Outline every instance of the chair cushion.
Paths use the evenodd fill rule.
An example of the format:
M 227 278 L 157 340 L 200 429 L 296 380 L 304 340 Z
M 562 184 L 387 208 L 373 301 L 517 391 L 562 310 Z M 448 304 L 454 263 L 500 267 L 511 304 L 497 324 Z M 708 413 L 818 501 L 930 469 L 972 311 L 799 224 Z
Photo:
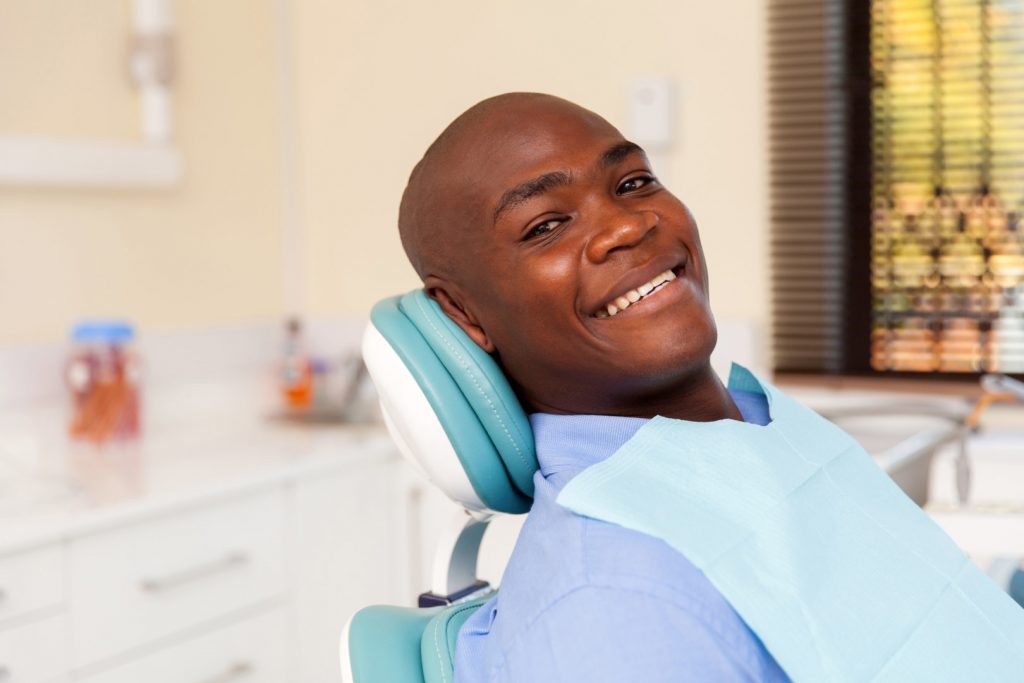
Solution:
M 493 596 L 492 592 L 484 596 L 469 601 L 448 606 L 431 618 L 423 632 L 420 647 L 424 678 L 425 683 L 452 683 L 454 679 L 454 656 L 458 633 L 462 626 L 476 610 Z
M 445 608 L 432 608 L 424 609 L 387 606 L 371 606 L 359 610 L 352 618 L 348 627 L 348 642 L 341 645 L 348 649 L 348 661 L 353 679 L 352 683 L 425 683 L 420 654 L 420 643 L 424 630 L 436 614 Z
M 459 629 L 478 607 L 492 597 L 493 592 L 479 598 L 443 607 L 425 608 L 409 608 L 389 606 L 372 606 L 361 609 L 352 618 L 347 629 L 347 643 L 342 643 L 347 649 L 353 683 L 452 683 L 453 677 L 455 647 Z
M 495 360 L 475 343 L 443 312 L 438 304 L 421 289 L 407 293 L 401 298 L 400 309 L 413 322 L 453 378 L 472 407 L 502 460 L 509 477 L 521 493 L 533 498 L 533 476 L 538 468 L 531 425 L 512 388 Z
M 464 472 L 475 494 L 488 510 L 521 514 L 529 509 L 532 495 L 532 477 L 537 468 L 529 422 L 497 364 L 461 331 L 421 289 L 401 297 L 386 299 L 378 303 L 371 312 L 371 325 L 387 343 L 410 374 L 438 420 L 452 448 L 439 448 L 429 439 L 421 446 L 416 439 L 406 439 L 411 456 L 428 475 L 455 467 Z M 374 365 L 381 360 L 369 354 L 364 339 L 364 354 L 370 374 L 374 377 L 393 432 L 396 425 L 417 423 L 421 402 L 415 401 L 376 376 L 384 371 Z M 476 507 L 445 486 L 444 481 L 437 481 L 447 494 L 468 507 Z M 451 459 L 453 453 L 459 462 L 453 464 L 434 462 L 439 458 Z

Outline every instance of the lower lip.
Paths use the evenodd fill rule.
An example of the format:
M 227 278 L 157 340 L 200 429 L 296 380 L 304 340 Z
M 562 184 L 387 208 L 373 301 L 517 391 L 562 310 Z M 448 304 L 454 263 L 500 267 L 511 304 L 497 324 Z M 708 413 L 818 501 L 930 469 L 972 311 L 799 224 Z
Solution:
M 609 321 L 637 314 L 651 313 L 670 305 L 683 298 L 686 291 L 684 285 L 686 270 L 684 269 L 677 274 L 676 278 L 664 284 L 643 298 L 620 311 L 615 315 L 597 319 L 603 321 Z

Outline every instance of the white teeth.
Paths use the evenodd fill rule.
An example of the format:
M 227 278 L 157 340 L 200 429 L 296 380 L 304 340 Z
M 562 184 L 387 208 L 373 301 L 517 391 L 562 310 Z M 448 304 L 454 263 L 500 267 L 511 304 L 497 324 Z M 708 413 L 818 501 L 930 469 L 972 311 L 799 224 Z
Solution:
M 676 274 L 670 270 L 666 270 L 640 286 L 621 295 L 612 302 L 606 305 L 605 309 L 597 312 L 596 317 L 600 318 L 611 317 L 655 291 L 660 286 L 677 278 Z

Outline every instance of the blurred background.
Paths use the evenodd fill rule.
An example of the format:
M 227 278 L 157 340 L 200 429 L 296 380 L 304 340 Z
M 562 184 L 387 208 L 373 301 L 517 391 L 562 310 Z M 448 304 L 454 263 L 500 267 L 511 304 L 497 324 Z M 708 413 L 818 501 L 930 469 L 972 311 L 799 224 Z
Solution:
M 722 274 L 716 309 L 765 321 L 768 296 L 765 114 L 764 7 L 751 2 L 745 11 L 688 8 L 667 1 L 646 7 L 647 18 L 624 16 L 612 5 L 572 2 L 510 7 L 485 3 L 453 3 L 432 7 L 403 2 L 180 2 L 152 3 L 173 13 L 166 143 L 175 150 L 180 165 L 155 188 L 90 181 L 88 172 L 70 188 L 5 182 L 2 207 L 4 344 L 64 340 L 69 322 L 86 313 L 127 315 L 151 332 L 251 321 L 276 321 L 295 311 L 314 316 L 361 314 L 377 299 L 418 284 L 400 249 L 395 226 L 398 200 L 408 174 L 429 143 L 459 113 L 486 96 L 514 90 L 552 92 L 578 102 L 626 128 L 631 80 L 641 76 L 666 76 L 681 90 L 675 149 L 665 159 L 674 185 L 700 218 L 712 264 Z M 63 2 L 10 2 L 3 6 L 1 134 L 146 145 L 138 81 L 131 77 L 127 58 L 136 23 L 133 3 L 113 0 L 72 7 Z M 729 271 L 749 274 L 744 285 L 724 286 Z
M 734 2 L 445 2 L 334 0 L 0 0 L 0 681 L 336 681 L 339 630 L 353 610 L 372 602 L 410 604 L 429 584 L 435 543 L 453 507 L 399 457 L 381 424 L 359 358 L 359 337 L 375 301 L 419 286 L 397 240 L 396 211 L 409 171 L 438 133 L 458 114 L 485 97 L 516 90 L 554 93 L 598 112 L 647 149 L 660 177 L 697 217 L 710 270 L 712 303 L 721 330 L 714 365 L 723 374 L 733 359 L 761 372 L 845 428 L 1011 594 L 1024 597 L 1024 408 L 1024 245 L 1019 228 L 1024 199 L 1024 0 L 746 0 Z M 496 584 L 520 520 L 509 519 L 489 530 L 479 573 Z

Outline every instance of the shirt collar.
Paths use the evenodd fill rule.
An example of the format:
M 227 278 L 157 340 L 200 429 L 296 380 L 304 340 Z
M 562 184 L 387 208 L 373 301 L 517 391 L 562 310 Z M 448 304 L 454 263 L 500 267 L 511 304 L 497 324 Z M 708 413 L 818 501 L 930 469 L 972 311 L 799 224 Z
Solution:
M 594 415 L 560 415 L 544 413 L 535 413 L 529 416 L 535 439 L 537 457 L 541 472 L 545 477 L 567 470 L 579 471 L 610 456 L 623 445 L 647 422 L 647 418 Z
M 578 472 L 609 457 L 625 444 L 648 420 L 647 418 L 595 415 L 560 415 L 545 413 L 533 413 L 529 417 L 534 436 L 537 457 L 541 474 L 547 479 L 557 474 L 554 483 L 563 485 Z M 767 424 L 770 420 L 764 388 L 756 376 L 744 367 L 734 363 L 731 369 L 728 388 L 745 420 L 757 424 Z

